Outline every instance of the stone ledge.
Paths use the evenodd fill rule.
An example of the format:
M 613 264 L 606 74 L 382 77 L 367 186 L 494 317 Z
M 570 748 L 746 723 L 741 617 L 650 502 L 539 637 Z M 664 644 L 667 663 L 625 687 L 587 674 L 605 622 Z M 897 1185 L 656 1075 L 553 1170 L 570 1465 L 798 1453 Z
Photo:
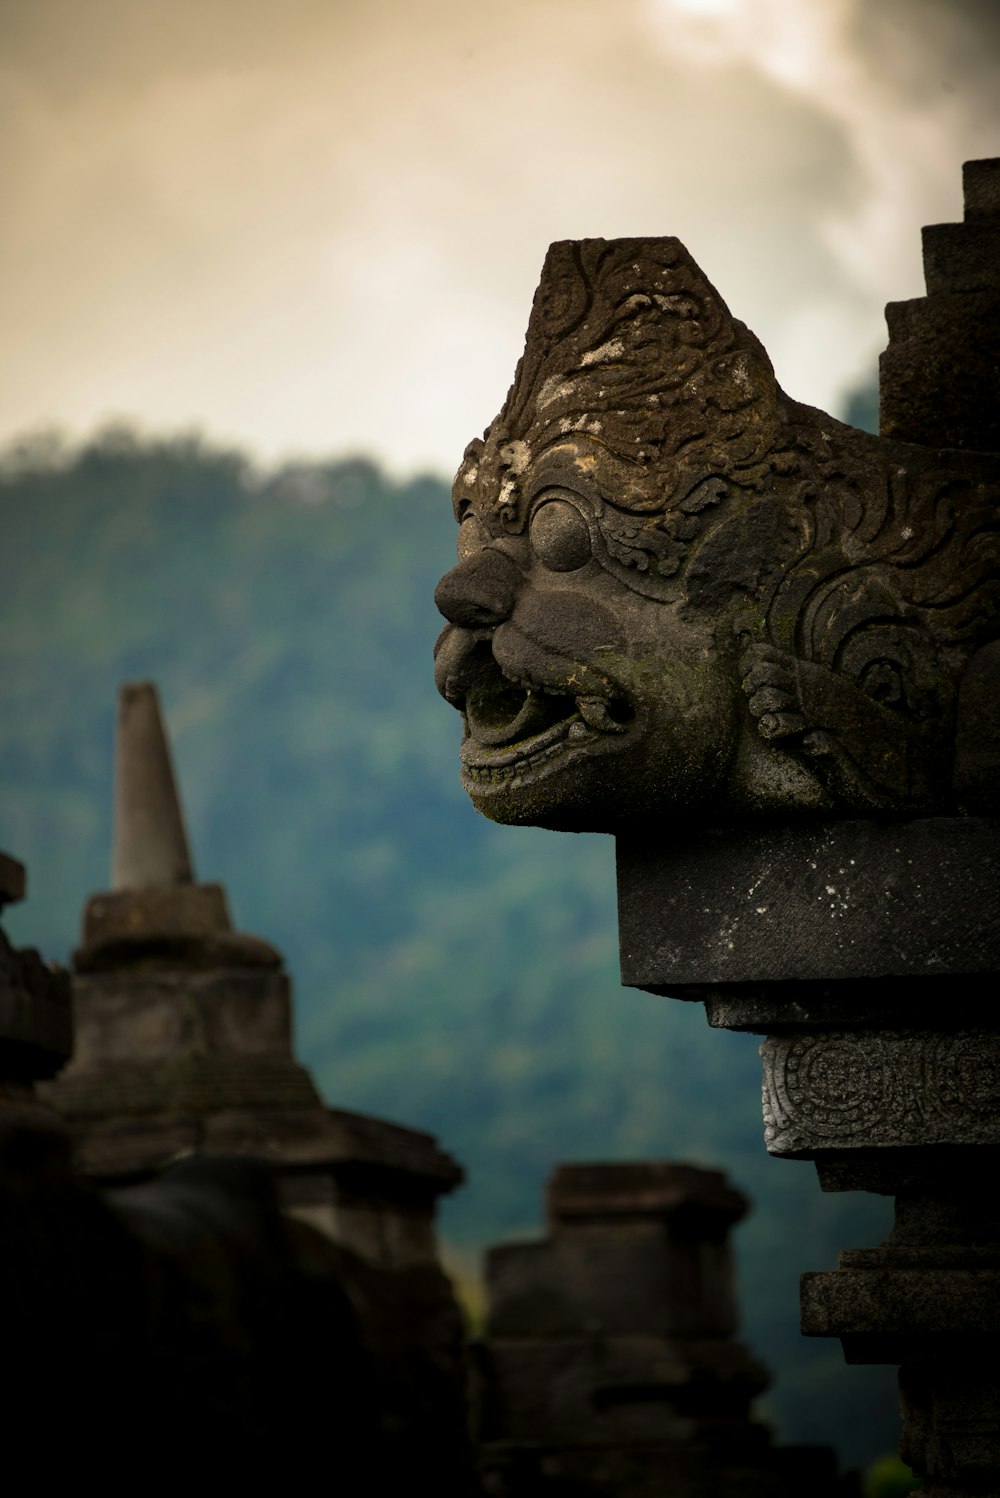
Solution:
M 958 991 L 942 976 L 839 981 L 828 983 L 816 981 L 792 983 L 707 985 L 701 994 L 711 1027 L 767 1035 L 794 1032 L 859 1028 L 946 1030 L 989 1028 L 999 1015 L 995 974 L 964 978 Z
M 762 1044 L 765 1139 L 770 1154 L 808 1159 L 818 1151 L 948 1145 L 991 1145 L 1000 1143 L 1000 1034 L 993 1031 L 926 1032 L 918 1033 L 859 1030 L 768 1037 Z
M 15 903 L 23 900 L 26 892 L 26 875 L 25 866 L 19 861 L 0 851 L 0 909 L 6 903 Z
M 741 1344 L 730 1341 L 668 1341 L 658 1337 L 583 1335 L 555 1339 L 491 1339 L 485 1348 L 491 1394 L 503 1410 L 505 1433 L 514 1440 L 554 1442 L 567 1439 L 580 1446 L 619 1440 L 689 1438 L 700 1415 L 717 1420 L 745 1420 L 749 1404 L 770 1382 L 767 1373 Z M 702 1408 L 693 1397 L 693 1387 L 700 1392 Z
M 290 1059 L 259 1057 L 184 1057 L 166 1064 L 123 1068 L 112 1066 L 77 1076 L 65 1076 L 42 1087 L 42 1093 L 66 1121 L 79 1128 L 91 1121 L 142 1117 L 146 1115 L 195 1115 L 245 1108 L 260 1109 L 319 1108 L 318 1096 L 307 1071 Z
M 67 1083 L 116 1066 L 127 1072 L 207 1057 L 292 1061 L 290 980 L 282 973 L 264 968 L 222 968 L 197 970 L 143 968 L 75 976 L 73 986 L 76 1032 L 75 1052 L 62 1080 Z
M 802 1333 L 806 1336 L 852 1338 L 996 1337 L 1000 1330 L 1000 1267 L 901 1268 L 887 1265 L 884 1269 L 841 1269 L 803 1274 L 800 1284 Z
M 797 982 L 946 975 L 957 984 L 963 976 L 1000 971 L 1000 818 L 944 817 L 880 822 L 865 820 L 744 825 L 698 832 L 668 846 L 651 846 L 645 838 L 618 836 L 617 865 L 622 983 L 661 994 L 701 998 L 705 985 L 740 983 L 786 984 L 790 998 Z
M 547 1199 L 549 1223 L 569 1224 L 578 1221 L 617 1219 L 666 1219 L 677 1213 L 718 1219 L 727 1225 L 736 1223 L 746 1215 L 749 1204 L 746 1196 L 729 1185 L 724 1173 L 670 1161 L 645 1161 L 641 1162 L 579 1163 L 559 1165 L 548 1183 Z
M 39 1078 L 52 1076 L 64 1065 L 73 1047 L 74 1022 L 70 996 L 70 975 L 62 969 L 48 966 L 33 948 L 17 949 L 12 946 L 4 933 L 0 930 L 0 1043 L 18 1075 L 24 1073 Z

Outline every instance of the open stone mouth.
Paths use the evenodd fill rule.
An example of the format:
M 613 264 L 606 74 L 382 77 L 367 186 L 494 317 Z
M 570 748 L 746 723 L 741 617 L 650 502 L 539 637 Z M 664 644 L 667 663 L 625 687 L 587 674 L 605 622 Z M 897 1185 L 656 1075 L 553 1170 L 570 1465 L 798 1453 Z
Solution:
M 500 674 L 498 667 L 489 682 L 480 682 L 466 694 L 464 713 L 467 735 L 460 752 L 466 777 L 475 784 L 506 781 L 534 770 L 572 748 L 582 748 L 608 736 L 624 734 L 635 713 L 624 698 L 572 694 L 557 688 L 517 682 Z

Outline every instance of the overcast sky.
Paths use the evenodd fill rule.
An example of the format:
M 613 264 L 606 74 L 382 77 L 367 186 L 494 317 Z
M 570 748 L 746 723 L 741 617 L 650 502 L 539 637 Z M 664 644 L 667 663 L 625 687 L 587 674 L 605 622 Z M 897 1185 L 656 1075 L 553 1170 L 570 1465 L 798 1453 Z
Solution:
M 0 370 L 0 440 L 52 423 L 80 435 L 108 417 L 131 416 L 152 430 L 192 427 L 245 444 L 263 458 L 369 451 L 397 471 L 453 471 L 466 441 L 496 414 L 511 379 L 545 248 L 554 238 L 676 233 L 733 308 L 765 341 L 783 386 L 794 396 L 837 411 L 845 391 L 871 373 L 884 339 L 883 302 L 922 294 L 920 225 L 961 217 L 961 160 L 1000 153 L 1000 0 L 399 0 L 0 0 L 0 321 L 7 353 Z

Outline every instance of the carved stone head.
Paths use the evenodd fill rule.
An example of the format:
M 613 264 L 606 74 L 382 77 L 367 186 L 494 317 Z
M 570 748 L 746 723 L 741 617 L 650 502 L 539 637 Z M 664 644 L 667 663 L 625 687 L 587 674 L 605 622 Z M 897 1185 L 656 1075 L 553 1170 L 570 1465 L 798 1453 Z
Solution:
M 463 714 L 462 779 L 476 807 L 495 820 L 578 830 L 614 830 L 639 821 L 729 819 L 768 812 L 853 814 L 954 811 L 964 797 L 962 723 L 979 721 L 997 685 L 1000 516 L 995 459 L 892 443 L 857 431 L 784 396 L 759 340 L 736 320 L 676 238 L 557 243 L 549 251 L 533 305 L 524 354 L 503 409 L 481 440 L 470 444 L 453 486 L 460 562 L 440 583 L 435 597 L 448 622 L 435 651 L 438 689 Z

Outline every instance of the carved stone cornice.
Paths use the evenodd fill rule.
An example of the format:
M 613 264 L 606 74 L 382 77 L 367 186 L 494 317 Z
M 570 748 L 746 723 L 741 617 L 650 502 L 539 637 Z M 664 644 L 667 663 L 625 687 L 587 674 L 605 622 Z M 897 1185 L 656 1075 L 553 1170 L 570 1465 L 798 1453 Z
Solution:
M 1000 1030 L 891 1031 L 858 1029 L 835 1032 L 811 1032 L 767 1037 L 762 1045 L 765 1139 L 769 1154 L 812 1159 L 818 1152 L 925 1146 L 1000 1145 Z

